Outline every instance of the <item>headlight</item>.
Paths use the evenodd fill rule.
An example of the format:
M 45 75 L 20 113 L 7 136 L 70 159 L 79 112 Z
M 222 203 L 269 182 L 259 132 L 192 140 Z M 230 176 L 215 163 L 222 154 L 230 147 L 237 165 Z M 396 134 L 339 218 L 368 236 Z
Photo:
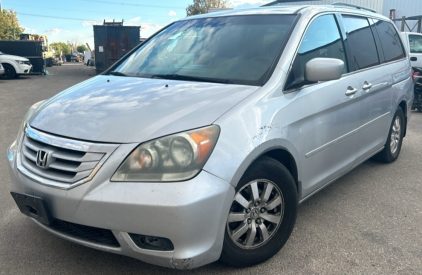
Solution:
M 205 164 L 214 148 L 218 138 L 220 130 L 218 126 L 212 124 L 212 126 L 176 134 L 157 139 L 140 145 L 126 158 L 112 177 L 110 181 L 134 181 L 155 182 L 178 181 L 187 180 L 198 174 Z
M 14 61 L 18 64 L 25 64 L 25 61 L 17 60 Z
M 19 129 L 17 138 L 18 144 L 18 146 L 25 128 L 28 120 L 29 120 L 35 111 L 39 106 L 45 102 L 45 100 L 38 102 L 31 106 L 25 115 L 25 116 L 21 124 Z

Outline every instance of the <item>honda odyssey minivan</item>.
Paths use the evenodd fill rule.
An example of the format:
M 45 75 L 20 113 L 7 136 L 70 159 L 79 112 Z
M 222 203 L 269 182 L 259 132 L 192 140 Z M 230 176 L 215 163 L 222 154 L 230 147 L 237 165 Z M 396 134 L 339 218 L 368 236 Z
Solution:
M 332 5 L 314 6 L 271 7 L 220 12 L 189 17 L 168 25 L 129 53 L 101 75 L 83 82 L 31 107 L 23 120 L 17 137 L 8 150 L 12 184 L 12 195 L 21 211 L 46 230 L 70 241 L 94 248 L 133 257 L 149 263 L 177 269 L 191 269 L 219 260 L 237 267 L 254 265 L 265 261 L 277 253 L 287 241 L 294 227 L 299 204 L 372 156 L 385 163 L 394 162 L 399 156 L 413 100 L 412 70 L 396 28 L 388 18 L 360 7 Z

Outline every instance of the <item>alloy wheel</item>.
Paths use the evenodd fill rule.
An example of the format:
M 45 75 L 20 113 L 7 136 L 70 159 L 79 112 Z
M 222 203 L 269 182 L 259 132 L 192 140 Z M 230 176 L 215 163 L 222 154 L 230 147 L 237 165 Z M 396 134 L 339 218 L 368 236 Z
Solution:
M 399 115 L 398 117 L 397 115 L 392 126 L 391 136 L 390 141 L 390 149 L 392 154 L 393 154 L 397 151 L 399 144 L 401 136 L 401 123 Z
M 251 249 L 259 247 L 263 245 L 269 241 L 277 231 L 283 219 L 284 207 L 284 199 L 282 193 L 276 184 L 271 181 L 263 179 L 259 179 L 248 183 L 237 192 L 231 206 L 227 222 L 227 231 L 230 238 L 236 245 L 244 249 Z

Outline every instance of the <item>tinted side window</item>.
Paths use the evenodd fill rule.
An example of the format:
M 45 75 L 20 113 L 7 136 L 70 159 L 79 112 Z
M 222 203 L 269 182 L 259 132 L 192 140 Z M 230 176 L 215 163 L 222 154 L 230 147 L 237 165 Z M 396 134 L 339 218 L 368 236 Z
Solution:
M 311 24 L 306 32 L 295 59 L 286 84 L 286 88 L 292 87 L 297 83 L 304 81 L 304 76 L 305 66 L 307 62 L 314 58 L 334 58 L 343 60 L 345 64 L 344 69 L 344 73 L 347 73 L 347 65 L 344 47 L 334 15 L 324 15 L 315 19 Z
M 376 20 L 374 19 L 377 30 L 380 38 L 384 54 L 385 60 L 381 63 L 384 63 L 400 59 L 404 57 L 404 53 L 402 44 L 399 35 L 394 27 L 391 23 L 380 20 Z
M 380 64 L 374 38 L 369 24 L 367 19 L 362 17 L 358 17 L 352 16 L 342 15 L 344 24 L 346 30 L 347 36 L 346 40 L 349 46 L 351 52 L 350 53 L 352 60 L 350 61 L 353 65 L 354 70 L 358 70 L 366 68 Z
M 409 39 L 410 51 L 412 53 L 422 53 L 422 36 L 418 35 L 409 35 Z

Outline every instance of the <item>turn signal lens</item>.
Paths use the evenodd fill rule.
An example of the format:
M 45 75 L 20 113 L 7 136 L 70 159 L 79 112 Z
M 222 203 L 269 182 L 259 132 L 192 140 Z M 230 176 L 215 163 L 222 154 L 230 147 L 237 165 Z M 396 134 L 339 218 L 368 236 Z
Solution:
M 212 152 L 216 144 L 220 130 L 216 124 L 212 126 L 176 134 L 157 139 L 140 145 L 129 155 L 110 180 L 115 181 L 146 181 L 153 182 L 178 181 L 190 179 L 198 174 L 205 164 Z

